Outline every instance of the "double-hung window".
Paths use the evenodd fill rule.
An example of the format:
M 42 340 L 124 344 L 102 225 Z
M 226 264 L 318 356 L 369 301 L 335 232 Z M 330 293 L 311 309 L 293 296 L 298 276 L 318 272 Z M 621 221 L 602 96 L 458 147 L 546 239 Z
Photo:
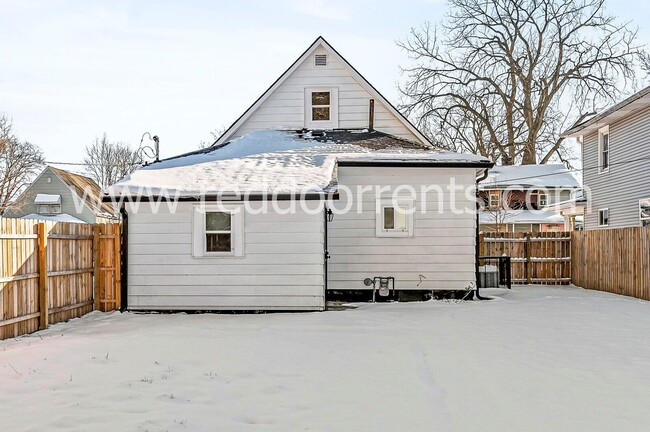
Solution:
M 600 209 L 598 212 L 598 226 L 603 227 L 608 226 L 609 224 L 609 210 L 608 208 L 606 209 Z
M 230 205 L 216 205 L 203 208 L 199 206 L 194 207 L 193 226 L 193 256 L 198 257 L 243 256 L 243 207 Z
M 305 88 L 305 127 L 316 129 L 332 129 L 338 127 L 338 89 L 333 87 L 331 88 Z
M 500 193 L 497 191 L 492 191 L 490 192 L 489 193 L 489 209 L 494 210 L 495 210 L 499 209 L 500 205 Z
M 610 139 L 609 126 L 600 129 L 598 134 L 599 138 L 599 172 L 606 172 L 609 170 L 610 162 Z

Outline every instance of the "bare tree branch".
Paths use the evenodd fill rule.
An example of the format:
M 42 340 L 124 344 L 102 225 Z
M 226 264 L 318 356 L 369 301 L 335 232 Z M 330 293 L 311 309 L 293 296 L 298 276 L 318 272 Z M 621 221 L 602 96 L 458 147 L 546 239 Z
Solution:
M 1 216 L 11 203 L 33 179 L 40 169 L 44 162 L 42 151 L 35 145 L 25 141 L 21 141 L 14 135 L 12 121 L 5 115 L 0 115 L 0 214 Z
M 650 62 L 636 42 L 636 32 L 606 13 L 603 0 L 449 0 L 451 10 L 446 20 L 436 27 L 428 23 L 417 29 L 412 29 L 406 40 L 397 43 L 409 54 L 410 65 L 402 70 L 408 76 L 400 89 L 403 96 L 402 107 L 432 139 L 439 148 L 467 151 L 487 156 L 504 164 L 548 162 L 553 156 L 563 159 L 565 142 L 559 139 L 561 126 L 584 117 L 589 113 L 619 98 L 629 82 L 634 82 L 636 62 L 645 60 L 650 69 Z
M 96 138 L 94 143 L 86 148 L 86 155 L 84 158 L 85 169 L 88 175 L 93 178 L 103 189 L 115 183 L 134 171 L 141 164 L 141 160 L 136 150 L 132 150 L 128 145 L 120 142 L 110 142 L 104 132 L 102 139 Z

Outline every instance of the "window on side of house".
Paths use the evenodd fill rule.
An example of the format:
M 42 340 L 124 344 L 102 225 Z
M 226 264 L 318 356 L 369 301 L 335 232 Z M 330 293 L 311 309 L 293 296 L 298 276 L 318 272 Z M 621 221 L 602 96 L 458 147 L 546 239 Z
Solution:
M 641 226 L 650 226 L 650 198 L 647 198 L 639 200 L 639 214 L 640 218 Z
M 598 225 L 601 226 L 608 226 L 609 224 L 609 209 L 600 209 L 598 212 Z
M 610 138 L 609 127 L 607 126 L 600 129 L 599 132 L 599 172 L 605 172 L 609 170 L 610 160 Z
M 387 199 L 378 201 L 377 209 L 376 232 L 377 237 L 413 237 L 413 221 L 414 203 L 412 199 L 402 199 L 396 200 Z
M 230 206 L 223 208 L 219 206 L 208 206 L 204 209 L 197 205 L 194 210 L 193 237 L 193 255 L 196 257 L 243 256 L 243 208 L 235 206 Z
M 538 194 L 537 203 L 539 208 L 542 208 L 546 206 L 548 202 L 548 199 L 547 194 L 543 192 L 539 192 Z

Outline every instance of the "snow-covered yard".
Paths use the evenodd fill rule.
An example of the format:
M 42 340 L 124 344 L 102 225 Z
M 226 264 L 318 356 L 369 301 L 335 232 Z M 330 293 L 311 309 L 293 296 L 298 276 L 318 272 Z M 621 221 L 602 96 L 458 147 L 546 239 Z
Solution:
M 204 315 L 92 314 L 27 337 L 0 342 L 0 408 L 3 430 L 109 430 L 190 431 L 287 430 L 417 431 L 643 431 L 650 422 L 650 302 L 569 287 L 517 287 L 492 301 L 456 303 L 364 304 L 355 310 L 312 313 L 240 315 Z

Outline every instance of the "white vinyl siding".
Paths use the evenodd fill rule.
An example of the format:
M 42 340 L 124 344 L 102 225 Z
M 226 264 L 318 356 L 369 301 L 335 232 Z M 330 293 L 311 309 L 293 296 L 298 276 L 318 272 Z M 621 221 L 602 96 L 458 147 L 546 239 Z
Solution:
M 236 132 L 232 137 L 238 137 L 255 130 L 279 128 L 300 129 L 305 127 L 305 88 L 329 88 L 334 87 L 338 89 L 338 128 L 367 128 L 369 121 L 369 102 L 372 97 L 350 74 L 343 65 L 330 56 L 327 66 L 314 66 L 313 57 L 309 56 L 264 102 Z M 391 113 L 377 100 L 375 102 L 374 129 L 416 142 L 419 142 L 418 138 L 396 117 Z M 314 54 L 326 54 L 326 50 L 320 46 Z
M 623 120 L 609 124 L 610 143 L 609 170 L 607 174 L 601 174 L 598 169 L 592 168 L 599 166 L 599 134 L 595 132 L 583 137 L 582 151 L 583 157 L 583 166 L 587 168 L 583 172 L 584 187 L 590 191 L 588 207 L 592 210 L 585 214 L 585 229 L 598 229 L 598 209 L 610 208 L 610 227 L 614 228 L 639 226 L 639 200 L 648 197 L 650 189 L 650 176 L 646 175 L 648 162 L 650 158 L 650 107 L 627 115 Z
M 344 214 L 335 214 L 333 221 L 328 224 L 328 247 L 331 257 L 328 263 L 328 290 L 357 290 L 370 289 L 362 283 L 365 278 L 379 276 L 394 276 L 396 290 L 441 290 L 464 289 L 475 282 L 475 240 L 476 230 L 475 201 L 466 199 L 464 191 L 454 192 L 458 206 L 468 206 L 469 211 L 458 216 L 450 212 L 450 200 L 448 192 L 441 198 L 433 191 L 426 192 L 427 211 L 422 213 L 423 200 L 420 194 L 420 186 L 440 185 L 444 188 L 449 182 L 450 176 L 454 176 L 458 185 L 474 185 L 475 169 L 394 168 L 340 167 L 338 181 L 355 192 L 358 186 L 375 185 L 396 187 L 405 184 L 412 185 L 417 191 L 414 202 L 415 210 L 413 217 L 413 237 L 380 237 L 376 235 L 377 207 L 375 193 L 365 192 L 362 198 L 352 197 L 354 211 Z M 348 197 L 342 194 L 337 209 L 346 206 Z M 355 212 L 359 203 L 362 212 Z M 438 214 L 440 207 L 444 212 Z
M 179 203 L 175 213 L 163 211 L 153 215 L 146 203 L 142 203 L 138 212 L 129 214 L 128 227 L 129 234 L 128 307 L 133 310 L 322 310 L 324 306 L 324 232 L 322 213 L 312 214 L 301 213 L 284 215 L 276 213 L 263 214 L 243 213 L 243 256 L 207 257 L 197 258 L 193 257 L 193 203 Z

